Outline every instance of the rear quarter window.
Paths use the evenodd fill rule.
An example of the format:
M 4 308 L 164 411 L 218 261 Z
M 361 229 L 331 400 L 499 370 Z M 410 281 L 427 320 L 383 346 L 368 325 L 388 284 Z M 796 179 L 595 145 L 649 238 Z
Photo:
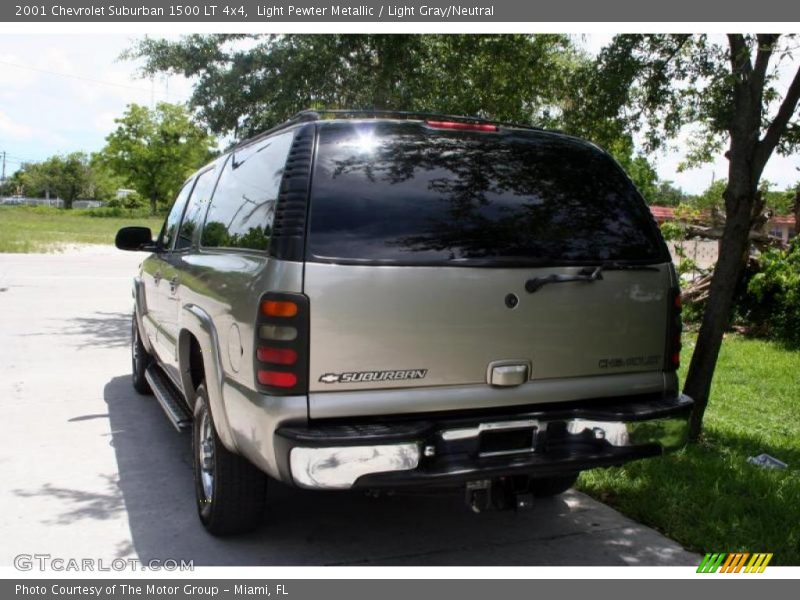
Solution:
M 652 262 L 664 259 L 660 238 L 640 195 L 612 158 L 588 144 L 559 135 L 510 131 L 491 133 L 437 130 L 418 123 L 374 122 L 340 122 L 321 126 L 312 183 L 312 197 L 307 255 L 308 260 L 398 263 L 404 264 L 563 263 L 614 261 Z
M 275 213 L 275 204 L 288 155 L 295 132 L 291 131 L 259 140 L 231 153 L 217 183 L 207 214 L 201 237 L 201 245 L 205 247 L 224 247 L 259 250 L 266 250 L 269 245 Z

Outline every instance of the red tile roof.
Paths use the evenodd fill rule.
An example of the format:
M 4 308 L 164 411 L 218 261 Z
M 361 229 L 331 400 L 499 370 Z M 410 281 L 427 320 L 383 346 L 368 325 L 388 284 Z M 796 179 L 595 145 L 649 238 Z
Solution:
M 780 215 L 776 215 L 771 218 L 769 222 L 774 224 L 794 226 L 796 225 L 795 221 L 795 217 L 793 215 L 785 216 Z
M 674 218 L 674 211 L 671 207 L 659 206 L 654 205 L 649 207 L 651 212 L 653 216 L 656 220 L 665 220 Z

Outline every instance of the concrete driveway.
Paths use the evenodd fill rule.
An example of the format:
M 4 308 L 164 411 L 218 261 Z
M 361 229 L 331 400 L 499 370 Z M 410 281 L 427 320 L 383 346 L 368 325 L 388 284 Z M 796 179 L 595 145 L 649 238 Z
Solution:
M 62 558 L 192 559 L 199 565 L 697 565 L 700 559 L 664 536 L 575 491 L 538 503 L 532 512 L 471 514 L 464 506 L 460 495 L 406 494 L 374 499 L 355 493 L 323 493 L 296 490 L 273 483 L 263 527 L 256 533 L 230 539 L 216 539 L 203 532 L 194 512 L 189 434 L 176 434 L 153 398 L 140 396 L 131 388 L 129 349 L 131 279 L 142 256 L 101 246 L 52 255 L 0 255 L 0 401 L 3 407 L 0 452 L 0 565 L 10 565 L 16 554 L 48 553 Z

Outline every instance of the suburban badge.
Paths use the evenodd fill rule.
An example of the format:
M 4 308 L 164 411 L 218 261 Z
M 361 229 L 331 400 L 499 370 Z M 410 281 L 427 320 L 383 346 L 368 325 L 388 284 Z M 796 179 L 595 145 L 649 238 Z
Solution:
M 360 372 L 326 373 L 320 377 L 319 381 L 327 384 L 338 383 L 358 383 L 420 379 L 426 378 L 427 373 L 427 369 L 413 369 L 411 370 L 364 371 Z

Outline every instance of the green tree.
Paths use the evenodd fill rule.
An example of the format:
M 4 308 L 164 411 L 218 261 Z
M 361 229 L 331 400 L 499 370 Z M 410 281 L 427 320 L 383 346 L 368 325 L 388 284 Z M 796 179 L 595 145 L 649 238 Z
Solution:
M 26 169 L 31 164 L 25 163 L 16 171 L 7 178 L 0 188 L 0 195 L 6 196 L 25 195 L 33 187 L 30 176 Z
M 304 108 L 388 109 L 466 114 L 547 126 L 556 125 L 571 96 L 570 91 L 578 67 L 590 60 L 576 49 L 567 35 L 191 35 L 176 41 L 144 38 L 124 56 L 145 59 L 144 73 L 170 72 L 197 78 L 190 104 L 213 132 L 242 137 L 275 125 Z
M 108 203 L 116 199 L 117 192 L 120 188 L 124 188 L 126 184 L 125 178 L 114 171 L 106 162 L 101 153 L 92 153 L 90 160 L 90 166 L 93 172 L 93 193 L 90 195 L 95 199 Z
M 689 196 L 681 189 L 675 186 L 671 181 L 665 180 L 661 180 L 657 183 L 654 196 L 651 203 L 655 205 L 676 207 L 689 200 Z
M 770 182 L 761 180 L 758 190 L 764 202 L 764 207 L 774 214 L 779 215 L 786 215 L 791 214 L 796 191 L 793 187 L 782 191 L 770 189 L 774 186 Z M 726 180 L 717 180 L 700 194 L 692 198 L 692 204 L 700 210 L 715 211 L 724 214 L 725 208 L 725 201 L 724 196 L 727 185 Z
M 89 157 L 85 153 L 75 152 L 64 156 L 54 156 L 40 163 L 34 163 L 23 165 L 23 177 L 27 176 L 27 186 L 26 193 L 37 195 L 57 196 L 63 200 L 65 209 L 72 209 L 75 200 L 82 197 L 90 197 L 93 193 L 95 180 Z
M 729 34 L 726 39 L 703 35 L 620 35 L 599 54 L 593 78 L 589 78 L 583 98 L 589 106 L 585 109 L 596 119 L 602 117 L 630 132 L 641 132 L 649 149 L 656 149 L 691 125 L 692 145 L 686 161 L 689 166 L 708 161 L 724 149 L 729 167 L 723 195 L 726 220 L 709 296 L 684 388 L 696 402 L 691 425 L 691 435 L 694 440 L 699 436 L 724 332 L 731 317 L 735 292 L 743 270 L 749 244 L 749 231 L 762 206 L 759 188 L 764 167 L 775 152 L 788 153 L 797 148 L 800 136 L 797 108 L 800 97 L 800 68 L 796 70 L 788 86 L 780 86 L 779 66 L 791 59 L 796 40 L 792 36 Z
M 645 156 L 635 153 L 631 141 L 623 137 L 614 141 L 606 148 L 616 159 L 626 172 L 648 204 L 655 204 L 654 200 L 658 189 L 658 174 Z
M 761 190 L 764 197 L 766 207 L 774 214 L 779 215 L 788 215 L 792 214 L 795 199 L 797 192 L 797 187 L 790 187 L 782 191 L 770 189 L 774 186 L 769 182 L 764 181 L 761 186 Z
M 134 104 L 129 105 L 124 115 L 115 121 L 119 127 L 106 138 L 107 143 L 98 159 L 100 163 L 110 168 L 130 186 L 148 199 L 152 213 L 156 214 L 159 202 L 168 203 L 175 195 L 187 176 L 211 157 L 215 141 L 203 128 L 194 123 L 186 109 L 179 105 L 159 103 L 154 110 Z
M 635 154 L 632 139 L 618 121 L 582 109 L 581 94 L 594 71 L 594 62 L 563 35 L 194 35 L 173 41 L 144 38 L 126 54 L 127 58 L 145 58 L 144 74 L 167 72 L 197 78 L 190 104 L 215 133 L 244 137 L 276 125 L 304 108 L 389 109 L 468 115 L 560 129 L 601 143 L 619 161 L 648 200 L 656 193 L 657 174 L 644 156 Z
M 727 185 L 727 181 L 722 178 L 711 183 L 707 189 L 700 194 L 693 197 L 691 203 L 696 208 L 702 211 L 715 211 L 724 212 L 725 205 L 724 196 Z

